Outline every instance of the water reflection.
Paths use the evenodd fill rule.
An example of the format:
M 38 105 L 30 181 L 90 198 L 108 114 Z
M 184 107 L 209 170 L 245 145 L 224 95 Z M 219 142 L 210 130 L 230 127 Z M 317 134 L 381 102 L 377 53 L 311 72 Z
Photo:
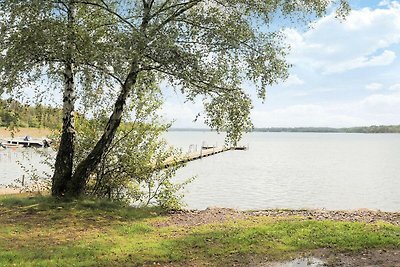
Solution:
M 0 151 L 0 184 L 4 185 L 8 185 L 17 181 L 15 180 L 20 180 L 23 175 L 25 178 L 25 182 L 29 183 L 29 179 L 30 175 L 34 173 L 40 176 L 45 177 L 51 174 L 52 171 L 50 166 L 47 165 L 44 161 L 46 158 L 54 156 L 54 151 L 49 148 L 43 148 L 39 149 L 31 148 L 8 148 Z

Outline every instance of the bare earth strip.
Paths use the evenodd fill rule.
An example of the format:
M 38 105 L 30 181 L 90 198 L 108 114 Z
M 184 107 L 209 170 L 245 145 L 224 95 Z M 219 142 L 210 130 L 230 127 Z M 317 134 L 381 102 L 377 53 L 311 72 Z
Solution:
M 180 226 L 196 226 L 211 223 L 216 223 L 228 221 L 228 220 L 243 219 L 262 216 L 277 218 L 299 217 L 305 220 L 328 220 L 350 222 L 362 222 L 367 223 L 386 222 L 395 225 L 400 225 L 400 212 L 386 212 L 362 209 L 358 210 L 342 211 L 318 210 L 281 210 L 277 209 L 257 211 L 238 211 L 233 209 L 221 208 L 208 208 L 204 210 L 195 210 L 171 212 L 168 220 L 158 223 L 157 226 L 169 226 L 173 225 Z
M 0 187 L 0 195 L 6 195 L 15 194 L 19 194 L 20 192 L 20 191 L 15 189 L 9 188 L 4 188 Z
M 18 137 L 31 136 L 31 137 L 36 138 L 46 137 L 52 134 L 52 130 L 51 129 L 43 128 L 16 128 L 14 132 L 14 137 Z M 1 127 L 0 130 L 0 139 L 3 138 L 11 138 L 12 136 L 12 132 L 8 129 Z

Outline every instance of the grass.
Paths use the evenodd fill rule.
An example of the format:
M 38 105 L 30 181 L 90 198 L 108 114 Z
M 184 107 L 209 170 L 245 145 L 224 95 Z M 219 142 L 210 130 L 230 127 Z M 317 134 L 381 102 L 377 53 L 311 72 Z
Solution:
M 154 263 L 178 265 L 224 265 L 245 264 L 255 258 L 274 260 L 289 258 L 299 253 L 321 248 L 327 248 L 337 251 L 355 252 L 371 248 L 400 249 L 400 227 L 382 223 L 374 224 L 303 220 L 299 218 L 276 219 L 265 217 L 252 217 L 246 220 L 232 221 L 188 227 L 177 226 L 155 227 L 156 223 L 167 219 L 164 211 L 157 208 L 139 209 L 125 207 L 117 203 L 98 200 L 84 200 L 64 202 L 48 197 L 5 196 L 0 198 L 0 266 L 132 266 L 153 265 Z

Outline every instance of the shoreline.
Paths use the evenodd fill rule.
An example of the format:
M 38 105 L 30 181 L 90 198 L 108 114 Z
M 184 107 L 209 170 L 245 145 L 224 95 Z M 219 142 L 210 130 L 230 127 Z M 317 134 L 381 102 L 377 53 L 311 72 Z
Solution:
M 47 137 L 53 133 L 53 130 L 46 128 L 25 128 L 19 127 L 21 128 L 15 128 L 14 135 L 14 137 L 21 137 L 30 136 L 33 138 L 42 138 Z M 12 131 L 4 127 L 0 127 L 0 139 L 8 138 L 12 138 Z
M 362 208 L 358 209 L 340 210 L 314 209 L 316 208 L 304 209 L 281 209 L 243 210 L 239 210 L 230 208 L 216 207 L 209 207 L 203 210 L 191 209 L 185 209 L 168 212 L 169 220 L 157 225 L 158 226 L 168 226 L 173 225 L 190 226 L 222 222 L 233 219 L 247 219 L 253 217 L 292 218 L 297 217 L 306 220 L 312 220 L 319 221 L 328 220 L 346 222 L 377 223 L 384 222 L 400 226 L 400 211 L 385 211 Z M 0 187 L 0 198 L 26 195 L 26 194 L 34 196 L 38 194 L 34 193 L 21 192 L 17 189 Z
M 14 195 L 18 195 L 22 194 L 19 190 L 11 188 L 8 188 L 0 187 L 0 196 L 7 196 Z
M 298 218 L 302 220 L 307 220 L 322 221 L 327 220 L 345 222 L 358 222 L 371 224 L 381 222 L 389 223 L 395 225 L 400 226 L 400 212 L 389 212 L 364 209 L 352 210 L 336 210 L 314 209 L 274 209 L 241 211 L 227 208 L 208 208 L 204 210 L 191 210 L 173 211 L 168 214 L 169 220 L 156 225 L 159 226 L 169 226 L 173 225 L 186 226 L 202 225 L 202 224 L 223 222 L 227 220 L 238 219 L 245 219 L 261 217 L 282 218 Z

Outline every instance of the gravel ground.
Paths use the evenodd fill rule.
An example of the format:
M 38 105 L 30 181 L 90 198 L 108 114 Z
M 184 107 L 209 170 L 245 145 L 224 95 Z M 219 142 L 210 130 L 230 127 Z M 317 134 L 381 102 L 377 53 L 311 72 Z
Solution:
M 204 210 L 191 210 L 170 212 L 168 220 L 157 224 L 156 226 L 167 226 L 171 225 L 184 226 L 194 226 L 211 223 L 222 222 L 229 220 L 244 219 L 254 217 L 265 216 L 269 217 L 282 218 L 295 216 L 303 218 L 305 220 L 330 220 L 339 221 L 358 222 L 373 223 L 382 221 L 396 225 L 400 225 L 400 212 L 385 212 L 369 210 L 338 211 L 320 210 L 280 210 L 276 209 L 255 211 L 240 211 L 232 209 L 222 208 L 208 208 Z
M 260 216 L 279 217 L 298 216 L 302 217 L 306 219 L 319 220 L 327 220 L 342 221 L 357 222 L 374 223 L 380 221 L 387 222 L 396 225 L 400 225 L 400 212 L 385 212 L 362 209 L 362 210 L 339 211 L 319 210 L 273 210 L 251 211 L 245 213 L 252 216 Z

